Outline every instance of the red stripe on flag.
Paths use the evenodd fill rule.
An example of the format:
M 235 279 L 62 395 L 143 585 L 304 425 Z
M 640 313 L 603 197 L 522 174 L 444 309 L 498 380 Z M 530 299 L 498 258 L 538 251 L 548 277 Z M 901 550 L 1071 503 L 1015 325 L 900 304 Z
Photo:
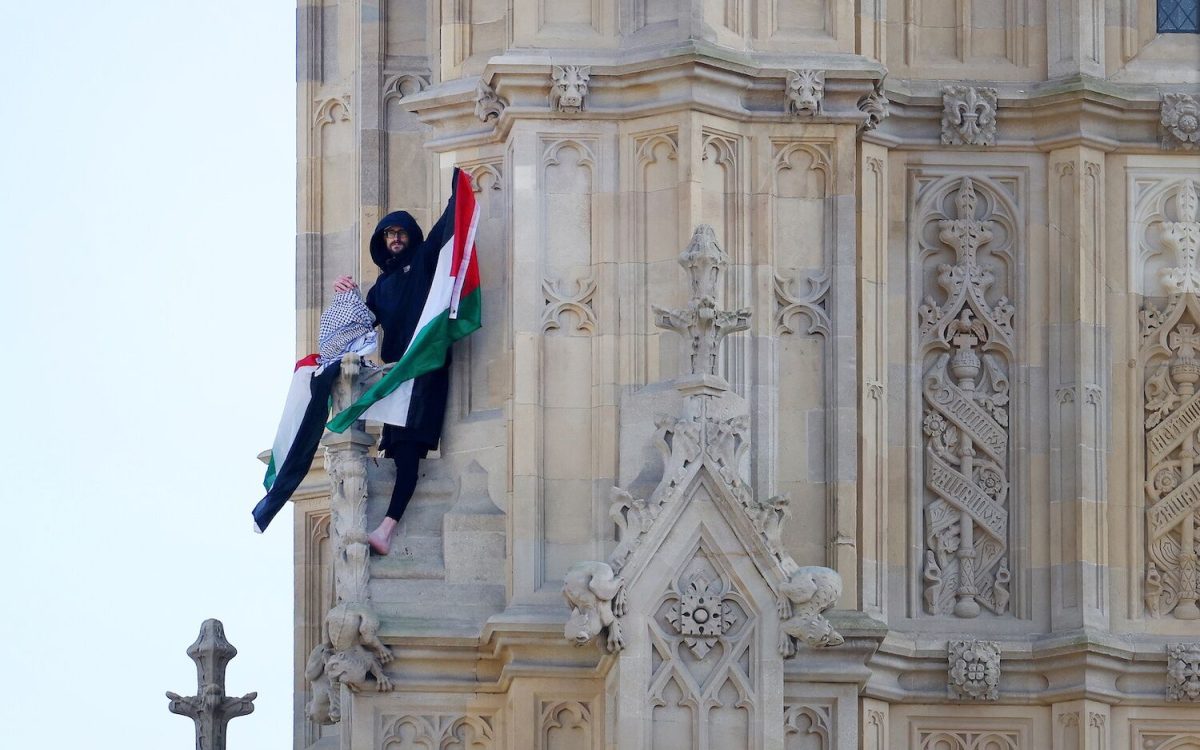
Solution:
M 449 307 L 449 316 L 451 320 L 457 319 L 459 304 L 464 294 L 471 294 L 479 285 L 479 274 L 474 240 L 479 221 L 480 209 L 475 199 L 473 187 L 469 176 L 456 166 L 453 177 L 454 187 L 453 199 L 455 208 L 453 246 L 451 269 L 451 275 L 454 279 Z
M 314 353 L 296 362 L 294 372 L 297 371 L 303 367 L 314 367 L 318 366 L 318 354 Z

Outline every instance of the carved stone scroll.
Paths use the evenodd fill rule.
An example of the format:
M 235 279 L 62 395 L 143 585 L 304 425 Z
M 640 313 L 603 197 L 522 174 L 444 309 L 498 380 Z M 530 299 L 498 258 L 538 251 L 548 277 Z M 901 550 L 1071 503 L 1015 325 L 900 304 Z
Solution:
M 1008 562 L 1009 426 L 1008 409 L 1010 394 L 1008 370 L 1012 362 L 1014 305 L 993 289 L 1003 272 L 988 257 L 995 223 L 987 218 L 994 205 L 981 203 L 970 178 L 960 179 L 949 214 L 938 212 L 921 220 L 937 230 L 935 244 L 953 249 L 953 261 L 936 265 L 936 290 L 931 289 L 918 309 L 921 350 L 926 363 L 923 385 L 925 451 L 924 556 L 924 604 L 927 614 L 952 614 L 968 618 L 978 616 L 982 607 L 1000 615 L 1008 610 L 1011 573 Z

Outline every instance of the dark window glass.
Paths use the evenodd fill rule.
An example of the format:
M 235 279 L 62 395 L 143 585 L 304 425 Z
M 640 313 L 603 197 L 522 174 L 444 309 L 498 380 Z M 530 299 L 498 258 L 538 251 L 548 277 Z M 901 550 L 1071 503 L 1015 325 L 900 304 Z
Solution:
M 1158 0 L 1157 7 L 1157 32 L 1162 33 L 1200 33 L 1200 0 Z

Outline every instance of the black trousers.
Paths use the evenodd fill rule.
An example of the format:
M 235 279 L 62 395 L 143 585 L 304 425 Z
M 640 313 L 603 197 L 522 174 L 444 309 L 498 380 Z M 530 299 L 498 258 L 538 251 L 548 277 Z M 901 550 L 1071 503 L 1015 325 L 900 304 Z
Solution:
M 403 441 L 397 441 L 390 446 L 387 453 L 394 460 L 396 468 L 396 480 L 386 516 L 396 521 L 400 520 L 414 492 L 418 477 L 418 468 L 420 460 L 426 456 L 427 449 L 419 443 Z

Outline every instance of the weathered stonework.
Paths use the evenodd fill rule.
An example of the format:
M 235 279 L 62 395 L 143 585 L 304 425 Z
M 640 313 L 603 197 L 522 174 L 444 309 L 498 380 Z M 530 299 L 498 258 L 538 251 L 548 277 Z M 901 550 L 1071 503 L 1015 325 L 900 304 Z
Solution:
M 1200 94 L 1200 34 L 1158 34 L 1151 0 L 981 3 L 962 0 L 677 3 L 305 0 L 299 4 L 297 352 L 308 354 L 334 278 L 347 272 L 373 282 L 365 236 L 387 209 L 408 209 L 426 229 L 439 217 L 453 165 L 470 174 L 478 203 L 484 328 L 455 346 L 444 441 L 430 457 L 388 557 L 357 556 L 358 533 L 381 518 L 393 477 L 389 461 L 373 461 L 369 424 L 349 446 L 332 445 L 296 495 L 296 748 L 407 747 L 574 750 L 1006 748 L 1175 750 L 1200 745 L 1190 653 L 1164 647 L 1196 640 L 1198 597 L 1190 392 L 1200 315 L 1194 103 Z M 332 676 L 326 665 L 337 650 L 357 666 Z M 317 724 L 327 713 L 340 700 L 338 724 Z
M 990 146 L 995 144 L 997 124 L 997 90 L 993 88 L 954 85 L 943 88 L 942 143 L 949 145 L 965 145 Z

